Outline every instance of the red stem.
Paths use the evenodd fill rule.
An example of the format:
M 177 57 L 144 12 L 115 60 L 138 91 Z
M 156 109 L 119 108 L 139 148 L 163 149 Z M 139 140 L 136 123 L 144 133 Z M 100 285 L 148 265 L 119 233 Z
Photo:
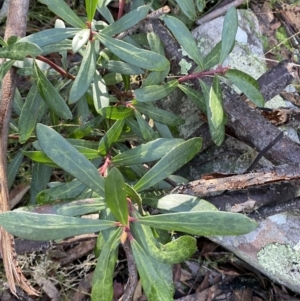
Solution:
M 119 0 L 119 9 L 117 19 L 120 19 L 123 15 L 123 14 L 125 3 L 126 0 Z
M 199 78 L 206 76 L 219 74 L 224 75 L 229 69 L 229 67 L 225 67 L 219 66 L 217 69 L 213 70 L 206 71 L 202 71 L 200 72 L 187 75 L 180 78 L 178 80 L 179 83 L 182 82 L 188 81 L 192 79 Z
M 58 72 L 63 76 L 70 79 L 75 80 L 75 77 L 67 72 L 62 68 L 57 65 L 50 60 L 46 58 L 43 56 L 38 56 L 35 58 L 46 63 L 52 67 L 52 68 Z

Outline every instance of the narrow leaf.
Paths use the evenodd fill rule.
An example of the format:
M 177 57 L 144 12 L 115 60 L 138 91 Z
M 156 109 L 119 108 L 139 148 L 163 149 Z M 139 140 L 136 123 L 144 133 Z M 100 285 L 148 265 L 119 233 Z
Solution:
M 99 144 L 98 151 L 101 155 L 106 155 L 113 143 L 116 142 L 120 135 L 123 129 L 124 125 L 124 119 L 119 119 L 121 120 L 117 120 L 105 134 L 102 139 L 101 139 Z
M 118 106 L 114 107 L 110 106 L 111 107 L 105 107 L 100 109 L 99 112 L 103 117 L 114 120 L 125 119 L 130 116 L 133 115 L 134 111 L 132 108 L 130 108 L 122 106 Z
M 182 11 L 190 20 L 195 21 L 196 17 L 196 8 L 193 0 L 176 0 L 177 3 Z
M 30 203 L 32 204 L 36 204 L 36 197 L 38 193 L 46 188 L 51 176 L 52 172 L 52 167 L 50 167 L 44 164 L 39 163 L 35 163 L 33 166 L 31 175 L 30 196 Z
M 116 21 L 102 30 L 101 33 L 106 35 L 108 36 L 112 36 L 124 31 L 132 27 L 146 17 L 149 11 L 149 7 L 145 5 L 141 6 L 136 9 L 131 11 L 125 15 L 120 19 Z
M 145 174 L 135 185 L 134 188 L 135 190 L 140 191 L 144 190 L 152 186 L 167 177 L 189 161 L 199 152 L 202 146 L 202 138 L 193 138 L 180 144 L 172 149 Z
M 221 53 L 222 41 L 221 41 L 217 43 L 204 59 L 204 69 L 207 70 L 211 69 L 213 67 L 218 64 L 219 64 L 220 58 Z
M 61 0 L 39 0 L 39 2 L 44 4 L 48 6 L 48 9 L 68 23 L 74 27 L 82 28 L 86 28 L 85 24 L 69 6 L 65 1 Z
M 213 82 L 212 86 L 210 90 L 208 107 L 207 108 L 208 116 L 211 120 L 212 124 L 214 128 L 218 128 L 223 122 L 224 117 L 224 113 L 222 105 L 222 94 L 220 82 L 218 76 L 215 76 Z
M 220 57 L 219 64 L 222 64 L 228 56 L 234 46 L 235 42 L 235 39 L 238 27 L 238 19 L 237 12 L 235 8 L 236 7 L 230 7 L 227 12 L 224 19 L 222 34 L 222 40 L 221 53 Z
M 162 109 L 157 108 L 153 106 L 142 103 L 138 103 L 133 106 L 142 114 L 143 114 L 156 121 L 170 126 L 177 126 L 181 125 L 185 123 L 185 121 L 173 113 Z
M 248 233 L 256 229 L 258 224 L 245 216 L 245 215 L 226 212 L 219 212 L 209 211 L 205 212 L 201 211 L 202 212 L 194 212 L 174 213 L 149 216 L 138 218 L 138 222 L 155 228 L 173 231 L 178 231 L 195 235 L 209 236 L 216 235 L 240 235 Z
M 182 84 L 178 85 L 178 88 L 183 91 L 192 102 L 204 113 L 206 113 L 206 105 L 205 100 L 203 94 L 185 85 L 180 85 Z
M 159 263 L 160 267 L 160 274 L 157 268 L 157 261 L 146 254 L 142 247 L 138 243 L 135 239 L 130 241 L 134 258 L 136 263 L 142 284 L 147 300 L 152 301 L 173 301 L 174 288 L 169 285 L 173 282 L 172 280 L 168 281 L 169 275 L 164 275 L 165 273 L 169 273 L 170 271 L 168 263 L 165 267 L 163 263 Z M 161 270 L 165 268 L 165 271 Z
M 154 131 L 152 127 L 148 124 L 138 111 L 136 111 L 134 112 L 138 123 L 140 131 L 142 134 L 142 136 L 145 141 L 149 141 L 153 140 L 157 138 L 157 136 Z
M 51 29 L 47 29 L 30 35 L 22 38 L 18 41 L 18 43 L 27 42 L 35 44 L 40 47 L 43 47 L 50 44 L 57 44 L 57 43 L 75 35 L 81 29 L 73 28 L 55 28 Z
M 106 205 L 104 199 L 100 198 L 96 198 L 94 199 L 87 199 L 70 202 L 69 202 L 65 204 L 56 204 L 52 207 L 56 208 L 57 212 L 56 214 L 60 215 L 69 216 L 80 216 L 94 213 L 98 213 L 106 208 Z
M 107 1 L 105 0 L 98 0 L 97 9 L 104 18 L 106 20 L 111 24 L 114 23 L 114 19 L 110 11 L 107 6 Z
M 156 206 L 155 207 L 161 211 L 166 213 L 173 212 L 180 212 L 201 211 L 217 211 L 217 208 L 215 206 L 208 202 L 195 196 L 186 195 L 182 194 L 169 194 L 159 199 Z
M 161 138 L 138 146 L 134 148 L 120 154 L 116 156 L 112 159 L 113 164 L 130 165 L 140 164 L 153 161 L 158 160 L 163 157 L 166 153 L 175 147 L 185 141 L 181 139 L 169 139 Z
M 159 100 L 167 96 L 178 87 L 178 80 L 173 80 L 163 85 L 157 85 L 149 86 L 141 88 L 134 90 L 134 94 L 136 99 L 141 102 L 154 101 Z
M 24 155 L 21 148 L 16 154 L 9 164 L 7 169 L 7 173 L 8 189 L 10 189 L 14 182 L 16 176 L 18 172 L 20 166 L 23 160 Z
M 103 247 L 97 261 L 97 265 L 93 275 L 92 284 L 92 300 L 99 301 L 109 301 L 113 300 L 114 284 L 114 273 L 117 260 L 118 251 L 118 247 L 120 243 L 120 238 L 122 229 L 120 228 L 114 231 L 110 237 L 106 242 Z
M 107 69 L 113 72 L 120 73 L 118 74 L 137 75 L 144 74 L 144 71 L 140 68 L 130 64 L 119 61 L 110 60 L 103 64 L 103 68 Z
M 34 62 L 34 74 L 36 78 L 36 82 L 38 91 L 41 96 L 48 106 L 53 110 L 56 115 L 64 119 L 72 119 L 72 114 L 70 110 L 65 102 L 58 92 L 49 81 L 43 73 L 39 68 L 35 60 Z
M 31 88 L 27 95 L 26 100 L 22 108 L 21 114 L 19 120 L 19 142 L 22 144 L 26 142 L 28 140 L 34 129 L 38 119 L 41 101 L 42 101 L 41 97 L 37 90 L 37 87 L 35 83 L 33 83 Z M 27 117 L 30 116 L 30 118 Z
M 131 227 L 133 234 L 136 239 L 143 247 L 146 252 L 152 257 L 158 261 L 165 263 L 173 264 L 180 263 L 187 259 L 194 254 L 197 248 L 196 245 L 196 239 L 190 236 L 182 236 L 164 245 L 159 244 L 154 237 L 153 233 L 150 227 L 142 225 L 138 223 L 133 223 Z
M 259 90 L 259 87 L 257 82 L 254 78 L 247 74 L 239 70 L 231 69 L 226 72 L 225 77 L 232 81 L 236 87 L 237 86 L 255 105 L 256 105 L 260 107 L 264 107 L 264 99 Z
M 126 191 L 124 179 L 122 175 L 117 168 L 113 167 L 109 172 L 105 182 L 105 199 L 109 208 L 116 219 L 120 222 L 125 226 L 128 224 L 128 205 L 126 197 Z
M 164 21 L 181 46 L 187 53 L 190 58 L 191 58 L 203 69 L 204 66 L 203 59 L 201 56 L 195 41 L 192 35 L 189 30 L 185 25 L 185 24 L 178 19 L 174 17 L 168 16 L 164 16 Z
M 169 67 L 169 61 L 163 56 L 153 52 L 146 50 L 138 48 L 128 43 L 118 40 L 109 37 L 105 35 L 99 34 L 98 37 L 101 42 L 112 52 L 118 57 L 126 62 L 144 69 L 158 71 L 162 71 Z
M 88 18 L 88 21 L 92 21 L 95 14 L 98 1 L 99 0 L 86 0 L 85 2 L 86 6 L 86 10 Z
M 110 228 L 115 227 L 114 222 L 105 220 L 96 220 L 48 214 L 40 214 L 28 212 L 16 211 L 12 211 L 8 212 L 0 213 L 0 225 L 11 234 L 25 239 L 46 241 L 44 240 L 50 240 L 61 239 L 78 235 L 83 234 L 101 231 Z
M 209 88 L 204 82 L 200 80 L 200 82 L 203 93 L 206 103 L 208 119 L 209 128 L 212 139 L 217 146 L 220 146 L 224 140 L 225 136 L 225 126 L 223 121 L 218 127 L 214 127 L 213 123 L 212 122 L 212 114 L 210 104 L 209 106 L 210 100 L 210 93 Z M 226 118 L 223 118 L 224 121 L 226 121 L 224 119 Z
M 68 172 L 83 183 L 101 196 L 104 196 L 104 179 L 100 176 L 98 171 L 90 161 L 89 161 L 81 154 L 67 141 L 54 130 L 42 124 L 37 124 L 37 134 L 39 143 L 41 147 L 48 157 L 52 160 L 63 169 Z
M 43 52 L 41 48 L 35 44 L 34 44 L 27 42 L 19 42 L 12 44 L 5 47 L 1 47 L 0 50 L 0 57 L 3 58 L 8 58 L 14 60 L 23 60 L 26 56 L 30 55 L 31 57 L 35 57 L 39 55 Z
M 77 196 L 86 188 L 86 185 L 76 179 L 71 182 L 65 183 L 42 191 L 36 196 L 37 203 L 42 204 L 50 203 L 59 200 L 73 199 Z
M 88 44 L 81 63 L 80 68 L 70 91 L 69 102 L 71 104 L 79 100 L 85 93 L 89 87 L 93 79 L 95 73 L 96 67 L 96 59 L 95 46 L 94 42 L 89 42 Z

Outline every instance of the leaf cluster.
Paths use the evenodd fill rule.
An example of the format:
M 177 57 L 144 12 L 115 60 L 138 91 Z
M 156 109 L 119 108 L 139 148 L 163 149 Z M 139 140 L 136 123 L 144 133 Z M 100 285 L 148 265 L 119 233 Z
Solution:
M 166 194 L 172 187 L 170 183 L 178 185 L 185 180 L 173 174 L 202 150 L 202 138 L 198 137 L 186 141 L 172 135 L 172 128 L 185 123 L 177 115 L 156 107 L 155 101 L 163 99 L 179 88 L 192 100 L 207 117 L 212 138 L 218 146 L 223 142 L 226 119 L 222 104 L 222 93 L 221 82 L 223 77 L 230 80 L 259 106 L 264 103 L 254 79 L 238 70 L 229 70 L 221 66 L 234 46 L 237 27 L 237 15 L 234 8 L 229 9 L 225 18 L 222 39 L 204 59 L 185 24 L 174 16 L 163 16 L 162 20 L 189 56 L 198 66 L 196 73 L 173 80 L 168 80 L 170 65 L 164 54 L 162 43 L 156 34 L 134 34 L 121 40 L 116 36 L 146 18 L 151 7 L 138 0 L 130 12 L 118 20 L 114 20 L 104 1 L 86 0 L 86 20 L 78 17 L 63 0 L 39 0 L 60 18 L 54 28 L 35 33 L 19 40 L 12 38 L 8 42 L 1 41 L 0 57 L 8 59 L 1 67 L 1 78 L 13 64 L 20 74 L 30 76 L 33 83 L 24 102 L 17 92 L 13 109 L 18 117 L 14 122 L 14 133 L 24 147 L 15 156 L 8 167 L 10 187 L 24 156 L 33 161 L 31 192 L 31 206 L 0 214 L 0 225 L 12 234 L 26 239 L 43 240 L 54 240 L 91 232 L 98 232 L 98 262 L 93 279 L 92 300 L 111 300 L 113 291 L 113 275 L 118 253 L 118 246 L 129 241 L 147 300 L 173 300 L 172 264 L 181 262 L 190 257 L 196 250 L 195 235 L 238 235 L 248 233 L 256 228 L 257 224 L 241 214 L 221 212 L 206 201 L 188 195 Z M 143 210 L 143 204 L 153 192 L 162 192 L 164 196 L 158 199 L 156 206 L 163 214 L 151 216 Z M 192 78 L 201 78 L 208 75 L 214 77 L 211 88 L 201 80 L 202 92 L 196 91 L 183 83 Z M 176 1 L 183 13 L 191 20 L 195 19 L 194 1 Z M 155 229 L 183 233 L 166 244 L 161 243 Z M 61 66 L 54 65 L 46 56 L 57 52 L 61 55 Z M 58 170 L 63 174 L 65 182 L 55 182 L 50 179 L 52 172 Z M 69 64 L 69 51 L 80 54 L 82 58 L 79 63 Z M 142 85 L 134 90 L 132 82 L 135 75 L 142 76 Z M 93 220 L 80 217 L 94 212 L 99 213 L 99 219 Z M 106 21 L 93 21 L 96 9 Z M 49 208 L 46 214 L 36 213 L 38 208 Z

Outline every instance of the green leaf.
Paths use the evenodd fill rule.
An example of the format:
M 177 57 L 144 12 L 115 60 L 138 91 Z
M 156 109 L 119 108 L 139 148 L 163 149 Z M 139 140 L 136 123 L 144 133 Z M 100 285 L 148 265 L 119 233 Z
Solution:
M 61 0 L 39 0 L 39 2 L 44 4 L 48 6 L 48 9 L 68 23 L 74 27 L 82 28 L 86 28 L 85 24 L 69 6 L 65 1 Z
M 41 101 L 42 101 L 41 97 L 37 90 L 37 87 L 35 83 L 33 83 L 31 88 L 27 95 L 26 100 L 24 103 L 19 120 L 19 142 L 22 144 L 26 142 L 28 140 L 34 129 L 38 119 Z M 30 118 L 27 117 L 30 116 Z
M 174 291 L 173 282 L 171 274 L 171 265 L 167 264 L 159 263 L 153 258 L 147 255 L 143 249 L 135 239 L 130 241 L 134 258 L 135 260 L 142 284 L 147 300 L 152 301 L 173 301 L 173 295 Z
M 235 42 L 235 39 L 238 27 L 238 19 L 237 12 L 235 8 L 236 7 L 230 7 L 227 12 L 224 19 L 222 34 L 222 42 L 220 58 L 219 62 L 220 66 L 225 60 L 228 56 L 234 46 Z
M 138 223 L 133 223 L 131 227 L 131 231 L 138 242 L 142 245 L 144 250 L 152 257 L 158 261 L 165 263 L 173 264 L 180 263 L 186 260 L 195 253 L 196 249 L 196 239 L 190 236 L 182 236 L 164 245 L 159 244 L 154 237 L 153 233 L 150 227 L 142 225 Z
M 118 20 L 113 23 L 102 30 L 101 33 L 106 35 L 108 36 L 112 36 L 122 32 L 132 27 L 146 17 L 149 11 L 149 7 L 145 5 L 141 6 L 136 9 L 131 11 Z
M 195 21 L 196 17 L 196 8 L 193 0 L 176 0 L 177 3 L 182 11 L 190 20 Z
M 98 127 L 103 120 L 104 119 L 102 116 L 98 116 L 80 126 L 74 130 L 69 134 L 69 138 L 82 138 L 90 134 L 94 129 Z
M 160 138 L 153 141 L 138 146 L 134 148 L 115 156 L 112 160 L 113 164 L 127 165 L 131 165 L 140 164 L 153 161 L 158 160 L 163 157 L 166 153 L 183 142 L 183 139 L 172 139 Z
M 120 227 L 119 229 L 115 230 L 110 237 L 106 242 L 103 247 L 97 261 L 97 265 L 93 275 L 92 284 L 92 301 L 109 301 L 113 300 L 113 295 L 114 289 L 113 285 L 115 268 L 118 257 L 118 247 L 120 243 L 120 238 L 122 230 Z
M 67 141 L 54 130 L 42 124 L 37 124 L 37 135 L 39 143 L 41 147 L 48 157 L 52 160 L 63 169 L 72 175 L 94 191 L 101 196 L 104 196 L 104 179 L 100 175 L 98 171 L 90 161 L 89 161 L 81 154 Z
M 100 109 L 99 112 L 103 117 L 114 120 L 124 119 L 132 115 L 133 115 L 134 111 L 132 108 L 125 107 L 123 106 L 118 106 L 114 107 L 110 106 L 112 107 L 105 107 Z
M 52 167 L 50 167 L 44 164 L 39 163 L 35 163 L 33 166 L 31 176 L 30 197 L 30 203 L 32 204 L 36 204 L 36 197 L 38 193 L 46 188 L 51 176 L 52 172 Z
M 80 99 L 85 93 L 89 87 L 94 77 L 95 72 L 96 68 L 96 57 L 95 46 L 94 42 L 89 42 L 88 44 L 81 63 L 80 68 L 77 75 L 75 80 L 70 90 L 69 103 L 74 103 Z
M 211 121 L 214 128 L 218 128 L 223 122 L 224 118 L 224 113 L 222 105 L 222 94 L 220 82 L 218 76 L 215 76 L 213 82 L 212 86 L 210 90 L 209 98 L 209 102 L 207 107 L 208 117 Z
M 144 74 L 144 71 L 140 68 L 130 64 L 119 61 L 110 60 L 103 64 L 103 68 L 107 69 L 113 72 L 120 73 L 118 74 L 137 75 Z
M 149 32 L 148 34 L 147 32 L 147 40 L 149 44 L 151 50 L 159 54 L 164 55 L 165 55 L 164 47 L 161 41 L 161 40 L 158 35 L 153 32 Z
M 107 1 L 105 0 L 98 0 L 97 9 L 104 18 L 106 20 L 111 24 L 112 23 L 114 23 L 114 19 L 110 11 L 107 7 Z
M 102 155 L 106 155 L 113 143 L 117 141 L 123 129 L 124 125 L 124 119 L 120 119 L 115 122 L 105 134 L 100 141 L 98 149 L 98 152 Z
M 72 47 L 73 53 L 77 53 L 88 41 L 90 36 L 90 29 L 83 29 L 78 32 L 77 32 L 72 41 Z
M 128 223 L 128 205 L 126 195 L 126 191 L 124 179 L 122 175 L 117 168 L 113 167 L 110 171 L 105 181 L 105 199 L 110 210 L 115 217 L 122 225 L 126 226 Z
M 14 157 L 10 162 L 7 169 L 7 174 L 8 188 L 9 190 L 12 186 L 14 182 L 16 176 L 18 172 L 20 166 L 23 160 L 24 155 L 22 149 L 16 153 Z
M 173 80 L 163 85 L 158 85 L 148 86 L 134 90 L 134 94 L 136 99 L 141 102 L 154 101 L 159 100 L 167 96 L 178 87 L 178 80 Z
M 227 78 L 234 83 L 234 85 L 242 91 L 254 104 L 260 107 L 264 107 L 264 99 L 259 90 L 259 87 L 257 82 L 254 78 L 247 74 L 239 70 L 233 69 L 231 69 L 226 72 L 225 77 Z
M 50 240 L 61 239 L 78 235 L 83 234 L 101 231 L 115 226 L 114 222 L 103 220 L 96 220 L 56 215 L 48 214 L 40 214 L 28 212 L 16 211 L 12 211 L 8 212 L 0 213 L 0 225 L 11 234 L 25 239 L 45 241 L 46 240 Z
M 64 119 L 72 119 L 72 114 L 70 110 L 65 102 L 58 92 L 49 81 L 43 73 L 39 68 L 35 60 L 34 63 L 34 73 L 36 80 L 37 88 L 39 93 L 48 106 L 53 110 L 56 115 Z
M 152 186 L 160 181 L 164 179 L 177 170 L 193 158 L 200 150 L 202 146 L 202 138 L 193 138 L 180 144 L 172 149 L 159 161 L 155 165 L 135 184 L 134 189 L 138 191 L 144 190 Z
M 27 56 L 35 57 L 39 55 L 43 52 L 41 48 L 35 44 L 34 44 L 27 42 L 19 42 L 12 44 L 5 47 L 1 47 L 0 50 L 0 57 L 3 58 L 8 58 L 14 60 L 22 60 Z
M 163 56 L 153 52 L 146 50 L 138 48 L 128 43 L 105 36 L 107 35 L 98 34 L 99 40 L 112 52 L 118 57 L 128 63 L 139 67 L 144 69 L 158 71 L 162 71 L 169 67 L 169 61 Z
M 138 104 L 134 104 L 134 106 L 140 113 L 145 115 L 154 120 L 163 124 L 169 125 L 172 126 L 177 126 L 181 125 L 185 123 L 185 121 L 173 113 L 162 109 L 157 108 L 153 106 L 142 103 L 136 103 Z
M 140 195 L 133 189 L 134 188 L 125 183 L 126 191 L 126 193 L 130 198 L 133 202 L 137 203 L 138 207 L 139 205 L 139 210 L 142 210 L 143 212 L 142 203 L 142 199 Z
M 80 216 L 93 213 L 99 213 L 100 211 L 105 209 L 106 207 L 104 199 L 100 198 L 96 198 L 94 199 L 87 199 L 70 202 L 69 202 L 65 204 L 55 204 L 53 207 L 57 209 L 57 213 L 58 215 L 71 216 Z
M 208 202 L 195 196 L 186 195 L 182 194 L 169 194 L 159 199 L 155 207 L 161 211 L 164 212 L 180 212 L 203 211 L 217 211 L 217 208 L 215 206 Z
M 220 58 L 221 53 L 222 41 L 221 41 L 217 43 L 204 59 L 204 70 L 208 70 L 215 66 L 215 65 L 219 64 Z
M 46 164 L 53 167 L 58 167 L 58 165 L 53 162 L 43 151 L 23 151 L 23 154 L 27 157 L 33 161 L 41 163 Z
M 216 211 L 209 211 L 205 212 L 201 211 L 202 212 L 192 212 L 174 213 L 151 216 L 141 217 L 136 220 L 142 224 L 156 228 L 171 231 L 178 231 L 195 235 L 207 236 L 218 235 L 241 235 L 249 233 L 257 228 L 258 224 L 254 221 L 241 214 Z
M 54 44 L 56 45 L 57 43 L 75 35 L 81 29 L 73 28 L 55 28 L 51 29 L 43 30 L 41 31 L 22 38 L 18 41 L 18 43 L 27 42 L 35 44 L 40 47 L 43 47 L 50 44 Z
M 71 182 L 64 183 L 60 185 L 42 191 L 37 195 L 36 199 L 37 203 L 42 204 L 44 204 L 54 202 L 57 200 L 73 199 L 81 193 L 86 187 L 86 185 L 76 179 Z
M 205 100 L 203 94 L 185 85 L 180 85 L 182 84 L 178 85 L 178 88 L 183 91 L 192 102 L 204 113 L 206 113 L 206 105 Z
M 178 42 L 188 55 L 191 58 L 203 69 L 204 66 L 203 59 L 201 56 L 195 41 L 192 35 L 189 30 L 185 25 L 185 24 L 178 19 L 174 17 L 168 16 L 164 16 L 164 18 L 163 19 L 167 26 L 175 37 Z
M 157 138 L 157 136 L 154 131 L 152 127 L 148 124 L 138 111 L 134 111 L 135 115 L 136 118 L 139 126 L 139 128 L 142 134 L 143 139 L 146 141 L 151 141 Z
M 110 102 L 110 96 L 108 92 L 106 84 L 104 80 L 98 71 L 96 70 L 94 74 L 93 82 L 92 85 L 92 89 L 94 105 L 96 112 L 97 110 L 98 113 L 101 108 L 108 107 Z
M 95 14 L 98 1 L 99 0 L 86 0 L 85 2 L 86 6 L 86 10 L 88 18 L 88 21 L 92 21 Z
M 203 93 L 206 103 L 208 119 L 209 128 L 212 139 L 217 146 L 220 146 L 224 140 L 225 136 L 225 128 L 224 121 L 225 123 L 225 118 L 223 117 L 224 122 L 221 123 L 218 127 L 214 127 L 211 116 L 212 116 L 211 108 L 209 104 L 210 102 L 210 93 L 209 88 L 204 82 L 200 80 L 200 82 Z

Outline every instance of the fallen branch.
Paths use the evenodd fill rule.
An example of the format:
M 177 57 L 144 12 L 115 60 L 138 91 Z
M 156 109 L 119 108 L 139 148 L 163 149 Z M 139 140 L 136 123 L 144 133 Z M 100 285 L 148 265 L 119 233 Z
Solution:
M 181 192 L 183 193 L 192 194 L 199 197 L 207 196 L 215 194 L 217 192 L 222 192 L 228 190 L 232 191 L 235 190 L 245 189 L 256 186 L 290 180 L 300 179 L 300 164 L 294 164 L 292 165 L 282 165 L 267 169 L 261 169 L 257 171 L 246 174 L 239 174 L 237 175 L 219 178 L 202 179 L 190 182 L 188 184 Z

